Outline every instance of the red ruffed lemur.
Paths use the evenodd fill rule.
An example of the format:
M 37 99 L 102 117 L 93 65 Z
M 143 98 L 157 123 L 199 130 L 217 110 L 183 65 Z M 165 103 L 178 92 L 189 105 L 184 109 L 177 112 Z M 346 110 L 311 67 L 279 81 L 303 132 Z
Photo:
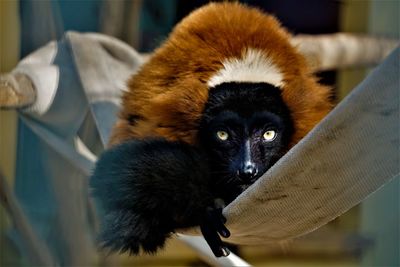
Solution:
M 237 3 L 211 3 L 193 12 L 176 26 L 168 38 L 142 67 L 127 83 L 128 89 L 122 97 L 122 107 L 111 137 L 110 146 L 99 159 L 91 180 L 91 187 L 94 195 L 100 202 L 105 214 L 100 238 L 103 246 L 115 251 L 128 251 L 136 255 L 140 249 L 151 253 L 162 247 L 169 236 L 177 229 L 198 226 L 216 256 L 226 256 L 229 252 L 219 236 L 230 236 L 221 209 L 261 176 L 283 155 L 312 129 L 331 109 L 328 88 L 317 83 L 316 79 L 306 65 L 305 59 L 290 43 L 290 35 L 283 29 L 275 18 L 256 9 Z

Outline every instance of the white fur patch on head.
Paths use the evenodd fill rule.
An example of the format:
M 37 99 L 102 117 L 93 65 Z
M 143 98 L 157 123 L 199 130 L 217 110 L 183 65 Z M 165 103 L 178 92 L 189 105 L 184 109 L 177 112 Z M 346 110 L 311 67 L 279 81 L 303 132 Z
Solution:
M 210 88 L 226 82 L 251 82 L 255 83 L 259 82 L 263 82 L 271 84 L 277 87 L 283 87 L 283 76 L 277 66 L 273 63 L 271 59 L 267 58 L 262 51 L 248 47 L 243 53 L 242 58 L 231 58 L 227 59 L 222 62 L 224 68 L 220 70 L 214 75 L 210 79 L 207 84 Z

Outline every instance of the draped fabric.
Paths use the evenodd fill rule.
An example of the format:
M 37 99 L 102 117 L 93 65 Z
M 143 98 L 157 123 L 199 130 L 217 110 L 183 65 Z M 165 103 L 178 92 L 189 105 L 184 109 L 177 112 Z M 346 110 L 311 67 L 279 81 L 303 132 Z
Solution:
M 87 179 L 91 171 L 94 155 L 102 151 L 106 142 L 118 108 L 118 100 L 125 80 L 140 65 L 142 60 L 139 55 L 125 44 L 115 39 L 101 35 L 91 34 L 83 35 L 69 31 L 59 42 L 52 42 L 25 58 L 14 70 L 12 74 L 21 73 L 30 77 L 37 92 L 35 104 L 20 111 L 21 123 L 19 128 L 20 134 L 15 192 L 30 222 L 41 240 L 45 241 L 56 262 L 66 265 L 90 265 L 96 258 L 96 247 L 94 230 L 96 226 L 95 209 L 90 200 L 87 184 Z M 15 231 L 12 235 L 23 251 L 23 238 Z M 77 149 L 84 152 L 84 157 Z

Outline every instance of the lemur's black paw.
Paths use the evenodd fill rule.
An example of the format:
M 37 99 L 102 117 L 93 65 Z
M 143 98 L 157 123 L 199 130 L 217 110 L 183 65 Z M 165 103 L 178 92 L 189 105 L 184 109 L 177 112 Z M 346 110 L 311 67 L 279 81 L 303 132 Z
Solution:
M 206 241 L 210 247 L 212 251 L 216 257 L 227 256 L 231 253 L 222 241 L 218 233 L 223 237 L 228 238 L 230 235 L 230 231 L 225 227 L 226 218 L 222 215 L 222 211 L 225 206 L 224 202 L 220 199 L 216 199 L 213 207 L 208 207 L 205 213 L 204 218 L 200 226 L 201 231 Z

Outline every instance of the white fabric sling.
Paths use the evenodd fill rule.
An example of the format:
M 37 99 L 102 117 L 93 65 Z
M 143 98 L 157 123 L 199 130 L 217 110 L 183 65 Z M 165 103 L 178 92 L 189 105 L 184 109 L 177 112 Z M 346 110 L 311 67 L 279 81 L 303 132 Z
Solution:
M 399 175 L 399 135 L 399 93 L 400 89 L 399 74 L 399 48 L 393 53 L 341 102 L 327 117 L 253 185 L 226 208 L 224 213 L 228 220 L 227 227 L 233 232 L 229 241 L 240 244 L 256 244 L 293 238 L 316 229 L 350 209 L 391 179 Z

